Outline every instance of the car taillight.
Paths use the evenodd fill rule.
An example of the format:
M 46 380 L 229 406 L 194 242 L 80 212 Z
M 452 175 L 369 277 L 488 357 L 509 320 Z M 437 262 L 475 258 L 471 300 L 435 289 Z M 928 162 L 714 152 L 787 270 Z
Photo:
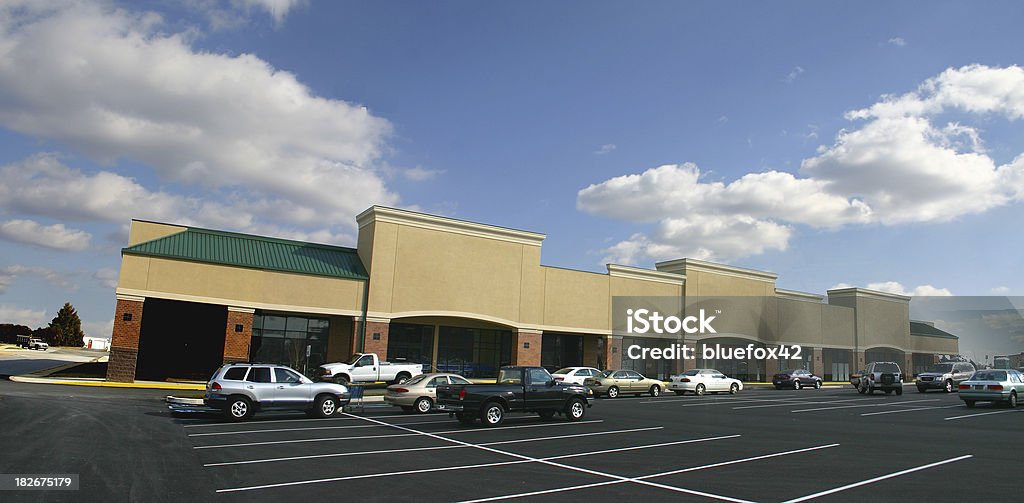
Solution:
M 219 391 L 223 388 L 222 387 L 218 382 L 214 382 L 211 387 L 211 390 L 215 391 Z
M 397 393 L 405 393 L 409 392 L 409 390 L 405 388 L 394 388 L 396 389 L 391 390 Z
M 554 380 L 557 381 L 564 381 L 564 378 L 562 377 L 555 377 Z
M 684 377 L 680 379 L 680 382 L 691 382 L 689 378 L 688 377 Z
M 1005 388 L 1001 385 L 989 385 L 988 384 L 987 389 L 991 390 L 1000 391 L 1004 389 Z
M 966 384 L 961 384 L 957 387 L 961 390 L 968 390 L 972 387 L 970 385 Z
M 332 374 L 331 370 L 327 369 L 323 369 L 321 376 L 329 376 Z
M 459 391 L 459 399 L 462 400 L 465 398 L 466 394 L 466 390 L 464 389 L 463 389 Z

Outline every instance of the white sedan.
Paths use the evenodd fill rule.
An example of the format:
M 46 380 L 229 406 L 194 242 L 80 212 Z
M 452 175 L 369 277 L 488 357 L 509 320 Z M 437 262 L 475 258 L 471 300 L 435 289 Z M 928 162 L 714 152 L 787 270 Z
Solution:
M 594 377 L 599 375 L 601 371 L 595 368 L 587 367 L 567 367 L 558 370 L 551 375 L 556 381 L 564 383 L 572 383 L 582 385 L 584 384 L 584 380 L 590 377 Z
M 667 388 L 680 396 L 692 391 L 695 395 L 703 395 L 707 393 L 727 392 L 734 395 L 743 388 L 743 384 L 740 380 L 728 377 L 719 371 L 712 369 L 692 369 L 672 377 Z

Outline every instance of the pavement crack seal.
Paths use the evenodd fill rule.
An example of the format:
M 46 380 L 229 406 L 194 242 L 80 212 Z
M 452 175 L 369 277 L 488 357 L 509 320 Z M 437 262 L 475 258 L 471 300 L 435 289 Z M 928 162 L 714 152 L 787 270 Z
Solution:
M 372 418 L 343 413 L 345 415 L 412 433 L 459 445 L 514 458 L 516 461 L 492 463 L 485 466 L 491 466 L 530 463 L 539 463 L 564 469 L 601 477 L 613 479 L 619 482 L 629 482 L 676 492 L 688 494 L 737 503 L 756 503 L 751 501 L 666 485 L 645 480 L 617 475 L 555 462 L 545 458 L 537 458 L 445 437 L 437 434 L 425 432 L 406 427 L 377 420 Z M 216 490 L 219 493 L 236 492 L 344 480 L 351 477 L 336 477 L 334 478 L 246 487 Z M 728 436 L 686 440 L 655 445 L 663 445 L 705 441 L 722 438 L 736 438 L 741 435 L 732 435 Z M 443 467 L 436 469 L 431 469 L 428 471 L 440 471 L 462 467 Z M 556 456 L 553 458 L 562 458 L 586 455 L 582 454 Z M 387 474 L 372 474 L 368 476 L 394 475 L 392 472 Z M 472 465 L 476 467 L 481 467 L 485 465 Z M 598 451 L 604 453 L 608 451 Z

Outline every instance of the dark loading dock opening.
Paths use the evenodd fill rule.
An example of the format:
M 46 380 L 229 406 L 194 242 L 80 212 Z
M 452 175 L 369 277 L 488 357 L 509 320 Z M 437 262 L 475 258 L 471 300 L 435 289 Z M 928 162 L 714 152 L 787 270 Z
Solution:
M 138 380 L 164 380 L 170 378 L 207 380 L 223 362 L 223 356 L 227 310 L 225 306 L 156 299 L 146 299 L 143 310 L 136 375 Z

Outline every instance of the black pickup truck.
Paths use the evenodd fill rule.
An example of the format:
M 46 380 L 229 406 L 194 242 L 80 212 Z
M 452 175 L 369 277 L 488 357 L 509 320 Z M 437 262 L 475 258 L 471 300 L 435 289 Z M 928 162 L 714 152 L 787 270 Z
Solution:
M 586 387 L 573 384 L 563 384 L 554 380 L 545 368 L 539 367 L 512 366 L 500 368 L 496 384 L 442 385 L 436 388 L 438 408 L 452 414 L 465 424 L 470 424 L 478 417 L 485 426 L 496 426 L 502 423 L 506 414 L 510 412 L 536 412 L 542 419 L 550 419 L 556 414 L 562 414 L 570 421 L 578 421 L 584 418 L 586 408 L 591 407 L 587 397 L 591 393 Z

